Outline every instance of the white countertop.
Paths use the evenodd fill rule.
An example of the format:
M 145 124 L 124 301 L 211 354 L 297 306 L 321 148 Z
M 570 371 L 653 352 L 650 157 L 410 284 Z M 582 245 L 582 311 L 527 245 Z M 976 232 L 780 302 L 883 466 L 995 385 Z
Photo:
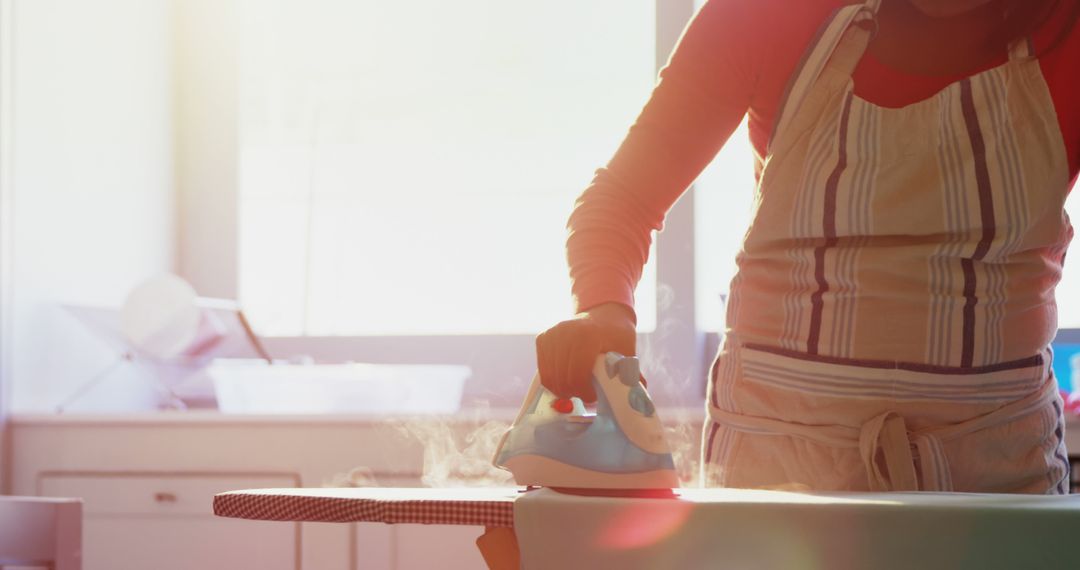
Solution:
M 515 408 L 463 409 L 454 415 L 370 415 L 348 414 L 231 414 L 210 410 L 126 412 L 122 413 L 19 413 L 8 416 L 9 423 L 22 426 L 43 425 L 109 425 L 130 424 L 142 426 L 156 424 L 240 424 L 244 425 L 261 424 L 374 424 L 407 422 L 459 424 L 473 424 L 496 420 L 511 422 L 519 410 Z M 701 423 L 704 419 L 704 410 L 699 408 L 677 408 L 658 411 L 667 423 Z

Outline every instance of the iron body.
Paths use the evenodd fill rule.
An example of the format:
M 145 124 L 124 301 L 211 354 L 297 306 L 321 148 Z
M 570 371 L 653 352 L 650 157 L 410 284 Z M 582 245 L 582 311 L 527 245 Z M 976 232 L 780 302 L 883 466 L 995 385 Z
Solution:
M 543 387 L 538 373 L 534 378 L 516 420 L 500 441 L 493 461 L 496 466 L 510 471 L 518 485 L 575 489 L 646 490 L 678 488 L 679 481 L 656 409 L 642 382 L 637 359 L 610 352 L 597 358 L 593 371 L 593 380 L 597 396 L 595 413 L 588 412 L 578 398 L 572 398 L 573 409 L 567 413 L 552 407 L 559 398 Z

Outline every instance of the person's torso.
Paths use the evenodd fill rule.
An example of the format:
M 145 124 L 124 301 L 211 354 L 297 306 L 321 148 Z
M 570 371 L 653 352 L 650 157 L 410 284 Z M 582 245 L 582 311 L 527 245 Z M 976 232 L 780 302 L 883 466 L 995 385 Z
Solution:
M 1042 351 L 1057 329 L 1053 293 L 1072 231 L 1063 209 L 1070 178 L 1068 154 L 1040 60 L 1022 56 L 943 86 L 929 97 L 895 109 L 877 104 L 860 95 L 857 67 L 865 58 L 848 33 L 835 52 L 803 58 L 800 70 L 824 68 L 811 84 L 791 87 L 766 157 L 752 225 L 740 253 L 729 305 L 728 331 L 743 342 L 764 344 L 814 355 L 968 368 L 1023 360 Z
M 842 0 L 809 0 L 795 4 L 781 0 L 764 0 L 754 3 L 752 19 L 761 24 L 758 33 L 765 34 L 760 44 L 768 47 L 760 52 L 754 97 L 749 112 L 750 139 L 759 156 L 763 156 L 789 76 L 797 67 L 807 45 L 812 42 L 820 24 L 837 9 L 853 2 Z M 931 76 L 905 72 L 881 62 L 870 52 L 859 63 L 853 74 L 856 96 L 883 107 L 900 108 L 929 98 L 939 91 L 971 74 L 985 71 L 1003 64 L 1007 58 L 1002 54 L 985 60 L 968 71 L 938 76 Z M 1068 156 L 1071 176 L 1074 182 L 1080 169 L 1080 106 L 1076 102 L 1080 96 L 1080 75 L 1075 72 L 1080 56 L 1080 31 L 1074 30 L 1053 49 L 1040 55 L 1039 64 L 1051 93 Z M 1039 29 L 1033 37 L 1036 49 L 1046 48 L 1058 38 L 1065 16 L 1057 13 L 1051 22 Z

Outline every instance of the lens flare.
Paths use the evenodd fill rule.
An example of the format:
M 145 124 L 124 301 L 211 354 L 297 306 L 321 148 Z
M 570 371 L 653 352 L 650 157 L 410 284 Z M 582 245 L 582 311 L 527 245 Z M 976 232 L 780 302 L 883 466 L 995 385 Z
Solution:
M 692 503 L 673 500 L 656 499 L 653 504 L 630 504 L 614 513 L 609 523 L 598 535 L 596 540 L 599 547 L 617 550 L 636 549 L 646 547 L 663 541 L 679 530 L 690 516 L 692 508 Z

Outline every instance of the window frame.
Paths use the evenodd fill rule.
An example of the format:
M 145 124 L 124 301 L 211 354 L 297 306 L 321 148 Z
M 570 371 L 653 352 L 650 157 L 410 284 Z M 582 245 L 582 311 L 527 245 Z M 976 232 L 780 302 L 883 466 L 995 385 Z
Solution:
M 237 0 L 188 0 L 174 5 L 176 23 L 175 44 L 177 81 L 175 91 L 178 246 L 178 270 L 202 295 L 236 299 L 238 288 L 238 117 L 236 76 L 238 47 L 235 42 Z M 470 365 L 474 374 L 466 389 L 465 405 L 518 406 L 522 386 L 530 380 L 534 364 L 534 335 L 507 334 L 501 335 L 348 336 L 330 337 L 306 336 L 267 337 L 263 340 L 270 353 L 279 359 L 302 355 L 326 362 L 359 361 L 379 363 L 449 363 Z M 668 213 L 664 231 L 656 235 L 658 296 L 663 291 L 674 293 L 672 303 L 657 303 L 656 331 L 639 335 L 638 346 L 646 375 L 652 371 L 657 381 L 649 387 L 662 405 L 699 409 L 704 394 L 706 373 L 720 343 L 722 332 L 701 330 L 695 315 L 695 261 L 694 192 L 691 186 Z M 662 67 L 699 3 L 694 0 L 655 0 L 656 20 L 655 70 Z M 1065 328 L 1058 331 L 1055 343 L 1080 343 L 1080 328 Z
M 12 361 L 14 321 L 13 316 L 13 217 L 14 195 L 12 162 L 14 157 L 13 130 L 12 126 L 14 115 L 13 102 L 14 80 L 14 24 L 15 8 L 13 0 L 0 0 L 0 457 L 7 458 L 6 437 L 3 437 L 4 426 L 11 406 L 14 378 Z
M 204 296 L 237 299 L 240 277 L 238 273 L 239 228 L 237 54 L 236 38 L 237 1 L 195 0 L 176 4 L 175 46 L 177 73 L 176 89 L 178 218 L 178 271 Z M 262 338 L 267 349 L 276 359 L 301 355 L 328 362 L 359 361 L 378 363 L 442 363 L 470 365 L 474 373 L 466 388 L 465 405 L 518 406 L 523 387 L 535 368 L 535 334 L 495 334 L 483 335 L 365 336 L 273 336 Z M 709 358 L 705 332 L 699 331 L 695 320 L 693 195 L 691 187 L 668 213 L 665 231 L 656 235 L 658 289 L 673 293 L 674 302 L 657 305 L 656 331 L 638 335 L 645 373 L 659 374 L 651 388 L 659 403 L 679 407 L 701 407 Z M 696 9 L 694 0 L 655 0 L 656 25 L 654 69 L 659 72 Z M 552 315 L 553 323 L 570 315 Z

